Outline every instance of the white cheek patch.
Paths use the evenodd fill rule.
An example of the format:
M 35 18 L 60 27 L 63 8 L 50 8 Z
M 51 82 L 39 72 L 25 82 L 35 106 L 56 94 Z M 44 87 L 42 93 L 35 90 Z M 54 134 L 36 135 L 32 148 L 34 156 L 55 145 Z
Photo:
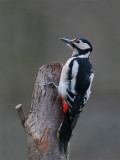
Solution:
M 76 46 L 81 49 L 87 49 L 91 48 L 87 43 L 83 43 L 80 39 L 80 43 L 75 43 Z
M 91 47 L 86 43 L 84 43 L 84 45 L 85 49 L 89 49 Z

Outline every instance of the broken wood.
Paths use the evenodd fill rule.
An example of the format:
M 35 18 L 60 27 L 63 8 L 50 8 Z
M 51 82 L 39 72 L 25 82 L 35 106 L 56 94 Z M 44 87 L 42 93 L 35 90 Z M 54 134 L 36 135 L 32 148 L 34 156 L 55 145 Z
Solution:
M 23 110 L 22 105 L 17 105 L 16 108 L 21 121 L 23 126 L 24 127 L 27 134 L 28 147 L 29 153 L 29 160 L 66 160 L 66 156 L 65 154 L 60 152 L 59 147 L 57 135 L 58 130 L 60 126 L 62 119 L 62 102 L 59 96 L 58 95 L 56 88 L 52 88 L 49 84 L 48 86 L 49 80 L 48 76 L 49 77 L 58 85 L 61 72 L 62 68 L 62 64 L 57 63 L 53 63 L 51 64 L 45 65 L 38 69 L 36 76 L 34 90 L 33 92 L 31 106 L 30 111 L 28 117 L 26 117 Z

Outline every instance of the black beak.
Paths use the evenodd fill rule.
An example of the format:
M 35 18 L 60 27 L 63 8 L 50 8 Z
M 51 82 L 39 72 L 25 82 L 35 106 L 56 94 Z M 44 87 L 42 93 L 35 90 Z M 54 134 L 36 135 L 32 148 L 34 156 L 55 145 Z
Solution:
M 72 47 L 73 45 L 72 40 L 71 40 L 64 38 L 58 38 L 61 40 L 66 43 L 71 45 Z

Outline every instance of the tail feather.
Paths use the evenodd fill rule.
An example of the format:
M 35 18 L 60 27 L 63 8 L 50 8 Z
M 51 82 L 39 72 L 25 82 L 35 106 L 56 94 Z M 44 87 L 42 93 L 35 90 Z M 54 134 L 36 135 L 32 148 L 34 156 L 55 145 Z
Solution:
M 70 135 L 72 131 L 70 125 L 70 116 L 69 112 L 67 112 L 63 120 L 62 124 L 60 128 L 59 135 L 59 145 L 61 152 L 64 148 L 64 152 L 66 152 L 67 148 L 67 144 L 66 139 L 70 138 L 67 136 L 69 132 Z
M 71 117 L 70 112 L 69 114 L 69 110 L 66 114 L 64 119 L 63 120 L 62 124 L 60 128 L 59 135 L 59 147 L 62 152 L 64 149 L 65 154 L 67 152 L 68 144 L 69 141 L 71 137 L 73 129 L 74 129 L 79 117 L 79 115 L 77 114 Z

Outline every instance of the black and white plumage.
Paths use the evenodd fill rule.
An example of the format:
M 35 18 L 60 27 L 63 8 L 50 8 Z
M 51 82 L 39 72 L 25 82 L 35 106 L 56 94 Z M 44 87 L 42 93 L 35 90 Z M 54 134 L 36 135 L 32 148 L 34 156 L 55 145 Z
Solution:
M 70 109 L 69 110 L 65 115 L 65 116 L 59 130 L 59 140 L 60 150 L 64 149 L 65 152 L 67 152 L 68 143 L 72 134 L 73 129 L 74 129 L 79 117 L 80 113 L 82 110 L 86 102 L 89 98 L 91 92 L 91 88 L 92 82 L 94 75 L 94 73 L 92 65 L 90 61 L 90 54 L 92 51 L 92 46 L 88 40 L 82 39 L 79 38 L 71 40 L 63 38 L 59 39 L 65 42 L 66 42 L 73 51 L 72 57 L 68 59 L 66 63 L 63 67 L 61 75 L 59 84 L 58 89 L 59 94 L 61 95 L 68 105 Z

